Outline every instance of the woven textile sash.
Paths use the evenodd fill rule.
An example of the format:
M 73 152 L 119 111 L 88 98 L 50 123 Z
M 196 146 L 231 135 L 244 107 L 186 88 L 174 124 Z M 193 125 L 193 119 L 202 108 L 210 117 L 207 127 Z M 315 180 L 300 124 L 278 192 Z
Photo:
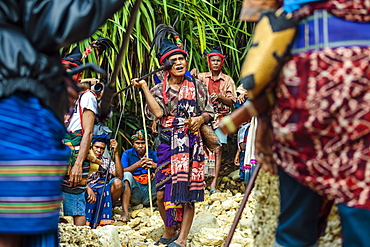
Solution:
M 176 204 L 181 203 L 204 201 L 204 153 L 202 140 L 199 131 L 190 135 L 188 128 L 184 123 L 185 119 L 184 113 L 179 110 L 180 107 L 185 108 L 191 117 L 196 116 L 196 101 L 195 86 L 193 82 L 185 79 L 182 84 L 179 90 L 177 116 L 166 116 L 161 119 L 161 125 L 165 128 L 173 128 L 171 139 L 171 165 L 172 185 L 171 202 Z

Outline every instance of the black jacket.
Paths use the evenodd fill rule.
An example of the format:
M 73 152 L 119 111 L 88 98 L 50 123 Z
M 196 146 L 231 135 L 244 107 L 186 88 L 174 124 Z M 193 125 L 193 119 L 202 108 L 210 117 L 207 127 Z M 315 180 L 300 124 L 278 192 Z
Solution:
M 111 16 L 122 7 L 124 0 L 0 0 L 0 98 L 8 97 L 18 91 L 30 92 L 41 100 L 44 105 L 52 110 L 61 121 L 68 106 L 66 89 L 63 79 L 64 71 L 59 54 L 60 48 L 77 42 L 90 36 Z

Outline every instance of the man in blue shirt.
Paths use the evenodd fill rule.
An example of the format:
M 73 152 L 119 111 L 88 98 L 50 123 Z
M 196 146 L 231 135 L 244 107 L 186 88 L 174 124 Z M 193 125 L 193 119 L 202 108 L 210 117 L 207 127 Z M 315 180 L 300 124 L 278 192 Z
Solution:
M 129 207 L 130 203 L 134 205 L 141 204 L 149 204 L 150 200 L 149 201 L 148 170 L 151 170 L 151 191 L 152 199 L 154 199 L 156 195 L 154 173 L 157 166 L 157 155 L 155 151 L 151 149 L 148 149 L 148 158 L 146 155 L 146 149 L 144 137 L 144 132 L 141 128 L 131 137 L 133 144 L 133 148 L 127 150 L 122 154 L 121 162 L 125 172 L 123 180 L 124 184 L 124 192 L 121 199 L 122 203 L 123 214 L 118 220 L 126 222 L 130 220 L 129 211 Z

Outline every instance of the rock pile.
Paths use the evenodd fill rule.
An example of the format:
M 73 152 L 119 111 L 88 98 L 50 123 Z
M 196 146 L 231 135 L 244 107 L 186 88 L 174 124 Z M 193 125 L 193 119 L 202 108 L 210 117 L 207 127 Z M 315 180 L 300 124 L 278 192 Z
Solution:
M 136 247 L 153 246 L 154 242 L 164 233 L 164 225 L 156 208 L 151 214 L 150 208 L 140 205 L 132 208 L 131 219 L 127 224 L 116 220 L 114 226 L 107 226 L 92 230 L 88 227 L 76 227 L 71 224 L 59 224 L 61 247 L 67 247 L 77 246 L 82 247 L 108 246 L 113 247 L 117 246 L 130 247 Z M 242 191 L 244 186 L 238 179 L 236 168 L 233 164 L 227 164 L 229 171 L 229 176 L 223 175 L 219 188 L 224 192 L 209 196 L 207 190 L 204 202 L 196 204 L 196 215 L 189 236 L 188 247 L 208 247 L 223 246 L 243 197 Z M 254 189 L 248 201 L 232 240 L 231 247 L 266 246 L 272 246 L 279 210 L 278 178 L 261 171 L 258 176 Z M 328 223 L 326 233 L 320 240 L 319 246 L 340 246 L 340 225 L 338 217 L 334 208 Z M 116 207 L 114 211 L 114 219 L 120 218 L 121 208 Z

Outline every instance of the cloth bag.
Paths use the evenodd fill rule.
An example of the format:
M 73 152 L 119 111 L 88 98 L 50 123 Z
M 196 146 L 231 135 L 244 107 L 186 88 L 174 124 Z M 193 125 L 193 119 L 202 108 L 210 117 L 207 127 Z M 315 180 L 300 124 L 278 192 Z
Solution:
M 274 12 L 267 12 L 262 14 L 261 18 L 257 24 L 254 33 L 251 46 L 244 61 L 241 72 L 241 83 L 246 90 L 248 90 L 250 100 L 253 99 L 271 82 L 272 82 L 289 56 L 290 52 L 290 47 L 293 41 L 297 29 L 298 21 L 293 18 L 292 14 L 288 14 L 281 9 Z
M 255 147 L 256 133 L 258 122 L 256 117 L 251 118 L 251 124 L 250 126 L 246 144 L 245 154 L 244 161 L 244 168 L 243 166 L 244 174 L 244 183 L 247 184 L 252 176 L 254 171 L 257 164 L 256 158 L 255 155 Z
M 215 151 L 215 149 L 221 145 L 219 137 L 216 134 L 211 127 L 207 124 L 202 124 L 200 127 L 200 131 L 203 141 L 205 145 L 211 152 Z

